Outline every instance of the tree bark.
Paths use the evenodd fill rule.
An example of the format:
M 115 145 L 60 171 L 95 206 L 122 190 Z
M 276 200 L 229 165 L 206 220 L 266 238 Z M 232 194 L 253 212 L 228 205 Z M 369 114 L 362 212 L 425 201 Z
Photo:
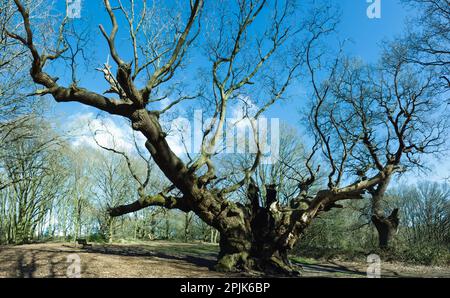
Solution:
M 266 274 L 273 274 L 289 276 L 294 276 L 299 275 L 299 269 L 292 265 L 289 261 L 287 254 L 292 247 L 290 242 L 291 238 L 298 238 L 292 233 L 288 233 L 291 237 L 287 237 L 274 226 L 275 221 L 269 221 L 264 223 L 262 222 L 251 224 L 253 226 L 248 230 L 228 230 L 220 233 L 220 251 L 217 264 L 216 269 L 220 271 L 254 271 L 263 272 Z
M 248 192 L 249 206 L 236 204 L 234 210 L 230 210 L 225 221 L 225 229 L 219 229 L 220 235 L 220 251 L 216 269 L 220 271 L 234 271 L 238 270 L 263 272 L 267 274 L 273 274 L 289 276 L 299 275 L 299 268 L 294 267 L 289 261 L 287 254 L 293 246 L 306 225 L 300 219 L 302 212 L 297 210 L 284 210 L 279 207 L 275 187 L 271 185 L 266 186 L 266 201 L 265 207 L 259 207 L 258 192 L 255 185 L 250 184 Z
M 375 213 L 372 217 L 372 221 L 375 226 L 378 233 L 379 241 L 379 248 L 386 249 L 390 247 L 392 238 L 396 233 L 398 228 L 399 222 L 398 211 L 398 207 L 392 211 L 392 213 L 387 217 L 380 216 Z
M 378 234 L 379 244 L 379 249 L 387 249 L 391 245 L 391 241 L 393 237 L 396 233 L 399 225 L 398 208 L 394 209 L 389 216 L 385 216 L 382 205 L 384 195 L 392 177 L 392 171 L 388 171 L 381 183 L 376 187 L 378 188 L 372 190 L 372 215 L 371 219 L 376 229 Z

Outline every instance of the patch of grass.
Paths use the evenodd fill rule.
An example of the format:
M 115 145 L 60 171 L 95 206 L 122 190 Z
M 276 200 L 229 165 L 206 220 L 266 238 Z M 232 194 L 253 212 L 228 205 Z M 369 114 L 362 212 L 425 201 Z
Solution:
M 361 278 L 361 275 L 357 273 L 349 272 L 344 273 L 342 272 L 334 272 L 333 274 L 332 272 L 332 277 L 336 277 L 349 278 Z
M 312 265 L 318 264 L 318 261 L 312 258 L 305 257 L 299 256 L 294 256 L 290 257 L 291 261 L 298 263 Z
M 409 247 L 401 246 L 396 248 L 385 252 L 386 257 L 396 261 L 400 261 L 406 263 L 418 265 L 437 266 L 450 266 L 450 250 L 448 247 L 427 245 L 414 245 Z
M 406 264 L 432 266 L 450 266 L 450 251 L 449 247 L 435 246 L 427 244 L 418 245 L 397 245 L 387 250 L 381 250 L 377 248 L 373 249 L 348 249 L 338 248 L 316 247 L 301 247 L 296 249 L 296 257 L 303 258 L 311 258 L 326 261 L 330 260 L 353 261 L 360 261 L 365 262 L 368 255 L 374 253 L 379 255 L 381 259 L 390 262 L 400 262 Z
M 171 245 L 163 246 L 156 247 L 156 246 L 151 248 L 159 252 L 168 253 L 189 254 L 201 255 L 210 254 L 215 254 L 219 251 L 217 246 L 207 245 L 196 245 L 198 244 L 192 245 L 180 245 L 175 244 Z
M 364 260 L 368 254 L 361 250 L 338 249 L 334 248 L 320 247 L 300 247 L 302 248 L 297 248 L 296 253 L 297 256 L 300 257 L 316 259 L 325 261 L 329 260 L 338 259 L 347 261 Z

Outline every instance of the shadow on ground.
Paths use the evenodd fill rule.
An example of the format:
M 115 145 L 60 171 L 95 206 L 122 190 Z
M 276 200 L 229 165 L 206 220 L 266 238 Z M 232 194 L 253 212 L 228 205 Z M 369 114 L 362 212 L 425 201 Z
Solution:
M 226 277 L 226 275 L 213 270 L 215 264 L 217 247 L 211 245 L 185 244 L 170 244 L 153 242 L 149 245 L 121 244 L 96 244 L 92 246 L 83 248 L 72 243 L 51 243 L 14 246 L 0 246 L 0 277 L 16 277 L 20 278 L 37 277 L 66 277 L 68 268 L 71 263 L 68 257 L 72 254 L 77 254 L 81 261 L 81 277 Z
M 0 246 L 0 277 L 16 277 L 20 278 L 39 277 L 67 277 L 68 270 L 71 263 L 69 256 L 75 254 L 80 258 L 81 272 L 81 277 L 200 277 L 244 277 L 250 275 L 244 274 L 224 274 L 213 270 L 219 246 L 208 244 L 191 244 L 160 241 L 152 241 L 143 243 L 131 244 L 97 244 L 84 248 L 72 243 L 46 243 L 15 246 Z M 304 260 L 300 258 L 293 258 L 295 264 L 302 266 L 303 277 L 345 277 L 366 278 L 367 263 L 357 262 Z M 443 268 L 419 266 L 408 266 L 383 262 L 382 267 L 382 277 L 450 277 L 450 268 Z
M 85 247 L 84 251 L 91 253 L 132 257 L 151 257 L 169 260 L 186 262 L 196 266 L 208 268 L 208 270 L 214 270 L 215 261 L 217 253 L 206 250 L 197 249 L 192 250 L 187 249 L 187 252 L 183 253 L 178 249 L 180 248 L 176 246 L 171 249 L 154 249 L 150 251 L 144 246 L 136 246 L 126 247 L 122 245 L 117 245 L 110 244 L 106 245 L 97 245 L 89 247 Z

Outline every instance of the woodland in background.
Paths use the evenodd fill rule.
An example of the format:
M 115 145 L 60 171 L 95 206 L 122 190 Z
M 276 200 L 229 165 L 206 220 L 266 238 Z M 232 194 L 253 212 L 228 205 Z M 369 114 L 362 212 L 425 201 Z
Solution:
M 127 201 L 135 187 L 125 160 L 110 152 L 86 146 L 75 150 L 43 120 L 38 121 L 35 114 L 29 125 L 40 134 L 14 142 L 3 148 L 0 162 L 5 171 L 3 181 L 15 181 L 0 190 L 0 244 L 19 244 L 50 241 L 74 241 L 78 238 L 85 238 L 91 242 L 105 243 L 160 240 L 218 243 L 219 233 L 199 219 L 195 214 L 169 210 L 159 207 L 148 208 L 123 217 L 112 218 L 107 215 L 107 208 Z M 390 191 L 385 197 L 387 210 L 399 205 L 401 222 L 399 231 L 395 238 L 395 248 L 384 255 L 389 259 L 410 263 L 430 265 L 450 265 L 450 183 L 423 182 L 418 184 L 399 186 Z M 318 258 L 332 258 L 337 257 L 348 259 L 362 258 L 371 252 L 384 253 L 375 249 L 378 239 L 371 221 L 370 204 L 366 202 L 354 202 L 345 205 L 344 209 L 325 213 L 312 224 L 294 251 L 294 255 Z M 161 182 L 158 174 L 151 177 L 153 186 Z M 282 148 L 286 150 L 286 144 L 282 142 Z

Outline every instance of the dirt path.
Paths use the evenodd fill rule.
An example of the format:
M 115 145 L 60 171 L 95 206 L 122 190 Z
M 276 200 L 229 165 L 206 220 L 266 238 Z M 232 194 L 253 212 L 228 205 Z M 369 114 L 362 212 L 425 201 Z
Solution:
M 0 246 L 0 277 L 66 277 L 69 267 L 73 262 L 74 255 L 79 256 L 81 264 L 81 277 L 238 277 L 243 275 L 222 274 L 213 270 L 218 246 L 207 244 L 190 244 L 155 241 L 151 242 L 132 244 L 119 244 L 105 245 L 95 244 L 91 247 L 83 249 L 71 243 L 55 243 L 35 244 L 16 246 Z M 354 262 L 329 262 L 323 263 L 312 261 L 302 262 L 304 277 L 366 277 L 366 264 Z M 388 263 L 382 265 L 382 275 L 391 277 L 408 276 L 450 277 L 450 268 L 442 268 L 418 266 L 406 266 Z
M 183 249 L 183 244 L 177 244 L 171 253 L 166 252 L 169 248 L 167 243 L 155 242 L 150 245 L 123 245 L 119 244 L 109 245 L 96 245 L 83 249 L 71 243 L 55 243 L 0 247 L 0 277 L 66 277 L 67 271 L 70 264 L 68 260 L 74 253 L 80 257 L 82 277 L 224 277 L 224 275 L 211 270 L 214 263 L 215 254 L 208 254 L 208 247 L 203 251 L 189 251 L 196 247 L 186 246 L 186 255 L 178 252 Z

